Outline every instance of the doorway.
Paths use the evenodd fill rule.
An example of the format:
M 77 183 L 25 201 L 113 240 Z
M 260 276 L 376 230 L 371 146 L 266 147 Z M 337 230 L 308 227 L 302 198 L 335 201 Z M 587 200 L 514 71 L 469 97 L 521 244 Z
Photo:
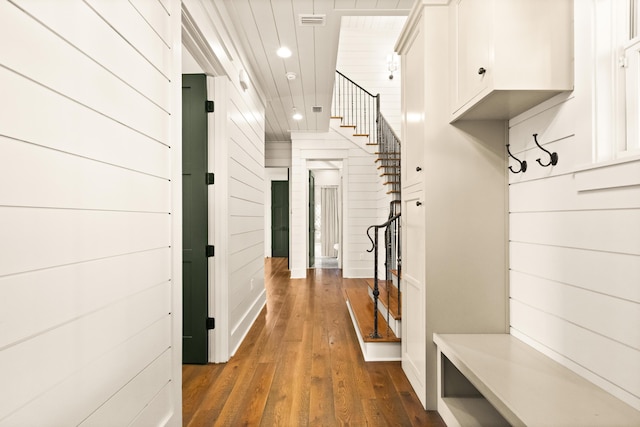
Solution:
M 289 257 L 289 181 L 271 181 L 271 252 L 273 257 Z
M 342 242 L 341 205 L 341 161 L 309 161 L 308 165 L 314 176 L 314 186 L 309 188 L 309 223 L 313 225 L 314 234 L 309 236 L 309 247 L 313 246 L 315 255 L 313 263 L 309 263 L 310 268 L 321 269 L 325 268 L 334 269 L 341 268 L 341 246 Z

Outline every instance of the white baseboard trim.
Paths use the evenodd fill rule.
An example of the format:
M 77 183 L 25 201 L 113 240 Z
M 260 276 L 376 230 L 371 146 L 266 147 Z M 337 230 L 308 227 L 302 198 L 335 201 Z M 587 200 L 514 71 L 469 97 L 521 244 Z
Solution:
M 241 344 L 266 303 L 266 289 L 263 289 L 261 293 L 234 328 L 231 333 L 230 340 L 230 345 L 231 351 L 229 357 L 233 356 Z
M 374 272 L 372 268 L 351 268 L 347 269 L 343 269 L 343 278 L 369 278 L 373 277 Z
M 306 268 L 304 269 L 291 269 L 291 276 L 289 276 L 293 279 L 302 279 L 306 278 L 307 272 Z

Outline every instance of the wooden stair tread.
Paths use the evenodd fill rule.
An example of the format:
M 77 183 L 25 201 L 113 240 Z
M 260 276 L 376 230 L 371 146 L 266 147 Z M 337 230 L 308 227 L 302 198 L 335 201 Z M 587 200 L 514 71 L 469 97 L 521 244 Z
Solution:
M 341 128 L 354 128 L 355 130 L 356 126 L 354 125 L 340 125 Z
M 379 292 L 379 302 L 385 306 L 389 312 L 391 317 L 396 320 L 401 320 L 401 315 L 398 309 L 399 304 L 398 295 L 398 291 L 391 281 L 379 280 L 378 284 Z M 370 278 L 365 280 L 372 291 L 374 287 L 374 278 Z M 389 306 L 387 306 L 387 298 L 389 298 Z M 389 294 L 389 288 L 391 288 L 391 292 Z
M 353 136 L 362 137 L 362 136 L 367 137 L 369 137 L 369 134 L 353 134 Z
M 378 311 L 378 331 L 382 338 L 371 338 L 370 335 L 374 330 L 373 307 L 373 303 L 366 289 L 358 288 L 348 288 L 346 292 L 349 303 L 356 319 L 360 333 L 364 342 L 372 343 L 379 342 L 400 342 L 401 340 L 395 336 L 393 332 L 388 326 L 382 315 Z

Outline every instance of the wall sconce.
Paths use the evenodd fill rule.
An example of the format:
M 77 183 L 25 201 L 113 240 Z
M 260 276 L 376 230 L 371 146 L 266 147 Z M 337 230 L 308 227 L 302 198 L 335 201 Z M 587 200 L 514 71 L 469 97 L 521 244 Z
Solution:
M 391 54 L 387 56 L 387 64 L 388 70 L 390 73 L 388 78 L 391 80 L 393 79 L 393 72 L 397 70 L 398 67 L 397 62 L 397 56 L 395 53 L 391 53 Z

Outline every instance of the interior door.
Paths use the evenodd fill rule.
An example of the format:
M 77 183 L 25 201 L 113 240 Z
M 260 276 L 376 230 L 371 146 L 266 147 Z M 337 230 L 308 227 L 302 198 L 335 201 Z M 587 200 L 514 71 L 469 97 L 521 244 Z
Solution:
M 271 229 L 272 243 L 272 257 L 289 257 L 289 185 L 288 181 L 272 181 L 271 190 L 271 205 L 272 225 Z
M 308 238 L 309 250 L 309 267 L 313 267 L 315 263 L 315 179 L 312 171 L 309 171 L 309 205 L 308 210 L 309 234 Z
M 182 105 L 183 111 L 182 134 L 183 146 L 182 161 L 183 171 L 182 175 L 183 183 L 183 363 L 196 363 L 205 364 L 208 360 L 208 331 L 207 327 L 208 307 L 208 297 L 207 226 L 208 206 L 206 174 L 207 170 L 207 123 L 206 100 L 206 75 L 182 75 Z

